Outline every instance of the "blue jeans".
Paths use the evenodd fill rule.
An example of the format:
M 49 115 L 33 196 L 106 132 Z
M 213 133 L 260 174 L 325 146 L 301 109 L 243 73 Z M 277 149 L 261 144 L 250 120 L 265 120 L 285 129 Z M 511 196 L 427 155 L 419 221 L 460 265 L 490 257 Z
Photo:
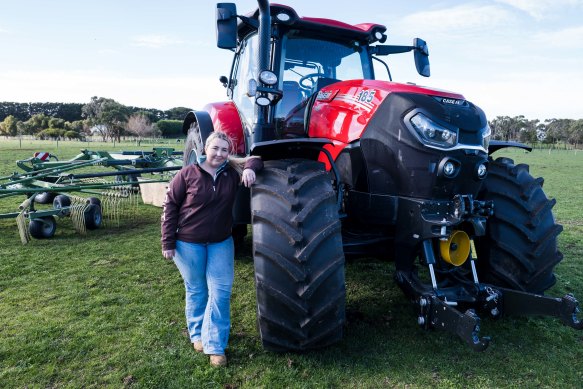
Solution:
M 228 342 L 230 327 L 230 300 L 234 276 L 234 250 L 233 239 L 230 237 L 222 242 L 205 244 L 191 243 L 180 241 L 176 241 L 176 253 L 174 261 L 179 270 L 184 281 L 186 291 L 185 300 L 185 312 L 189 335 L 191 342 L 202 341 L 205 354 L 211 354 L 218 355 L 223 354 Z

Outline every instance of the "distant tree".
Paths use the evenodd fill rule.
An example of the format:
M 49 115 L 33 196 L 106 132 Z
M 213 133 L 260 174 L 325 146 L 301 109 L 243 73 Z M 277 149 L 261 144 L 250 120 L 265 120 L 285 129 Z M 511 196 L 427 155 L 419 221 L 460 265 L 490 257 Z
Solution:
M 125 128 L 125 125 L 131 112 L 131 108 L 123 105 L 111 99 L 100 97 L 92 97 L 91 102 L 83 106 L 83 114 L 93 127 L 100 126 L 105 132 L 105 137 L 113 141 L 114 140 L 120 141 Z
M 538 119 L 532 120 L 527 120 L 525 119 L 522 123 L 524 126 L 519 130 L 518 134 L 518 138 L 517 140 L 524 143 L 528 143 L 533 144 L 538 142 L 537 133 L 538 128 L 540 123 Z
M 161 110 L 152 108 L 143 108 L 130 106 L 129 109 L 131 114 L 137 113 L 141 113 L 145 115 L 149 118 L 152 123 L 156 122 L 161 119 L 165 119 L 165 112 Z
M 510 134 L 510 130 L 511 118 L 507 116 L 498 116 L 489 123 L 491 130 L 492 128 L 493 136 L 492 134 L 493 139 L 502 140 L 508 140 Z
M 35 135 L 37 138 L 45 140 L 46 139 L 64 137 L 66 132 L 64 129 L 52 128 L 48 128 L 39 132 Z
M 49 123 L 50 117 L 43 114 L 34 114 L 30 119 L 26 121 L 26 124 L 28 129 L 27 133 L 31 134 L 35 134 L 45 129 L 49 128 Z
M 81 111 L 83 104 L 75 103 L 26 103 L 4 102 L 0 102 L 0 120 L 4 120 L 7 116 L 12 115 L 21 121 L 28 121 L 33 115 L 40 114 L 53 117 L 58 117 L 67 121 L 73 121 L 82 119 L 82 111 Z
M 132 111 L 131 116 L 140 115 L 145 117 L 150 123 L 154 123 L 160 120 L 159 114 L 156 112 L 152 112 L 155 110 L 143 109 L 139 109 L 141 110 Z
M 65 130 L 64 136 L 65 138 L 72 139 L 76 139 L 80 137 L 80 136 L 79 132 L 74 131 L 70 130 L 66 131 Z
M 70 131 L 74 131 L 80 134 L 83 133 L 86 126 L 86 122 L 82 120 L 76 120 L 78 121 L 68 122 L 68 121 L 64 123 L 64 126 L 65 130 Z
M 142 138 L 152 136 L 154 127 L 146 115 L 142 113 L 136 113 L 131 116 L 128 120 L 126 127 L 127 132 L 136 136 L 137 136 L 140 141 Z
M 10 116 L 14 116 L 16 118 L 21 121 L 27 121 L 30 117 L 28 107 L 28 103 L 3 102 L 0 102 L 0 121 L 3 121 L 6 117 Z
M 79 103 L 60 103 L 54 116 L 70 122 L 78 121 L 82 120 L 82 110 L 83 104 Z
M 116 140 L 120 142 L 125 129 L 125 126 L 128 119 L 129 113 L 129 108 L 114 101 L 105 104 L 101 115 L 102 124 L 106 125 L 108 129 L 108 137 L 112 140 Z
M 0 124 L 0 133 L 4 135 L 10 136 L 14 136 L 18 134 L 18 120 L 15 116 L 11 115 L 8 115 Z
M 178 120 L 159 120 L 156 124 L 160 132 L 163 137 L 174 138 L 183 136 L 182 131 L 182 121 Z
M 572 119 L 550 119 L 545 122 L 546 130 L 546 136 L 545 143 L 552 144 L 562 141 L 566 142 L 568 138 L 569 129 L 573 121 Z
M 568 142 L 578 148 L 579 145 L 583 144 L 583 118 L 578 120 L 573 120 L 568 130 Z
M 171 120 L 179 120 L 183 121 L 186 116 L 192 109 L 184 107 L 175 107 L 165 111 L 165 118 Z
M 23 137 L 21 136 L 27 134 L 28 128 L 25 122 L 19 121 L 17 123 L 17 133 L 19 137 Z
M 60 129 L 64 128 L 65 122 L 65 120 L 60 118 L 52 117 L 48 120 L 48 124 L 49 128 L 60 128 Z

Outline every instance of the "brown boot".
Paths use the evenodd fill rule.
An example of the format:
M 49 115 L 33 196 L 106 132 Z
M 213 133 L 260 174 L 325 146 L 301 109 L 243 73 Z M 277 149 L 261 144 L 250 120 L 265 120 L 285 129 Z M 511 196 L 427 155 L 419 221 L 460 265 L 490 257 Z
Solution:
M 203 351 L 203 345 L 201 341 L 197 341 L 193 342 L 193 347 L 196 352 L 202 353 Z
M 225 355 L 210 355 L 210 362 L 211 366 L 217 367 L 226 366 L 227 364 L 227 360 Z

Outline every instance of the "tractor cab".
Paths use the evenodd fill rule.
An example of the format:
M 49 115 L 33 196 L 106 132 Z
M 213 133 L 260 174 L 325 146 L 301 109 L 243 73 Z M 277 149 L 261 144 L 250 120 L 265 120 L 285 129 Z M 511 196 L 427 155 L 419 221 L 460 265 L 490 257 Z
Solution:
M 275 107 L 274 112 L 276 131 L 284 137 L 301 136 L 305 134 L 305 118 L 306 108 L 315 97 L 317 92 L 325 86 L 341 81 L 355 79 L 372 79 L 373 75 L 370 60 L 366 50 L 356 44 L 314 38 L 298 30 L 291 30 L 286 33 L 281 41 L 279 76 L 280 82 L 279 86 L 283 93 L 282 99 Z
M 217 7 L 217 43 L 219 47 L 234 50 L 235 56 L 229 80 L 225 84 L 228 89 L 228 94 L 238 108 L 244 126 L 248 130 L 252 130 L 257 120 L 256 115 L 264 116 L 266 122 L 275 129 L 272 133 L 275 139 L 306 137 L 309 109 L 320 89 L 336 82 L 350 80 L 374 79 L 373 57 L 415 50 L 415 61 L 421 74 L 429 76 L 426 42 L 418 40 L 417 46 L 404 46 L 372 45 L 386 41 L 386 27 L 378 24 L 362 24 L 352 25 L 329 19 L 301 17 L 290 7 L 281 5 L 271 5 L 262 17 L 269 17 L 270 36 L 267 42 L 261 42 L 260 22 L 261 8 L 246 16 L 236 15 L 235 4 L 220 3 Z M 265 82 L 260 75 L 265 70 L 272 74 L 273 83 Z M 266 58 L 265 65 L 261 66 L 257 59 L 261 54 Z M 256 109 L 257 104 L 265 106 L 263 113 Z

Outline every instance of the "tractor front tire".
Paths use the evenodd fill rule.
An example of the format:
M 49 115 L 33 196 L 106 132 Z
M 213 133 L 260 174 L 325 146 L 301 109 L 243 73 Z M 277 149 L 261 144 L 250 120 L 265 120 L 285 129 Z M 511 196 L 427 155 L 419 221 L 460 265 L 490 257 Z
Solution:
M 557 237 L 562 230 L 562 226 L 556 224 L 552 211 L 556 201 L 548 199 L 542 189 L 543 179 L 530 176 L 528 165 L 522 164 L 515 165 L 510 158 L 499 158 L 490 162 L 488 177 L 485 181 L 485 187 L 479 199 L 494 201 L 494 215 L 488 219 L 485 236 L 476 239 L 476 249 L 478 256 L 479 281 L 532 293 L 542 293 L 556 283 L 554 268 L 562 259 L 562 254 L 557 248 Z
M 341 230 L 335 194 L 328 174 L 320 162 L 302 160 L 266 161 L 265 167 L 257 176 L 257 181 L 251 190 L 253 244 L 259 332 L 264 348 L 271 351 L 302 351 L 326 346 L 341 340 L 345 318 L 345 301 L 344 256 L 342 247 Z

